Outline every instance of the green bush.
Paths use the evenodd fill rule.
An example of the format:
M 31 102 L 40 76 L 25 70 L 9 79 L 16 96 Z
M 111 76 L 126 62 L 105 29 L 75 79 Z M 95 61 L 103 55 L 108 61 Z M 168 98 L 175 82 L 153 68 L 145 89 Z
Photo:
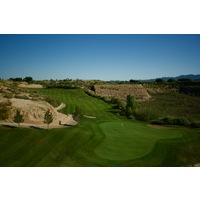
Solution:
M 94 92 L 90 90 L 87 90 L 84 92 L 90 96 L 94 97 L 98 97 Z
M 11 93 L 7 93 L 3 96 L 6 98 L 13 98 L 13 94 Z
M 162 120 L 156 119 L 158 120 L 151 120 L 151 124 L 160 125 L 164 125 L 164 122 Z
M 24 95 L 16 95 L 15 98 L 28 100 L 30 98 L 28 96 Z
M 103 96 L 99 98 L 108 103 L 111 102 L 111 98 L 106 96 Z
M 114 97 L 111 97 L 111 103 L 116 104 L 117 104 L 118 99 Z
M 54 107 L 58 107 L 61 103 L 61 102 L 52 98 L 48 97 L 46 97 L 45 100 L 46 101 Z
M 181 118 L 176 118 L 174 119 L 174 123 L 175 125 L 188 126 L 189 125 L 189 121 L 185 118 L 183 117 L 179 117 Z
M 136 119 L 139 120 L 143 121 L 147 121 L 151 120 L 151 116 L 150 116 L 149 112 L 144 112 L 146 111 L 139 110 L 136 115 Z
M 130 106 L 126 107 L 126 115 L 128 119 L 132 119 L 133 115 L 133 112 Z
M 0 105 L 0 120 L 4 120 L 8 118 L 11 104 L 11 102 L 9 101 L 5 102 L 1 102 Z
M 192 128 L 200 128 L 200 121 L 195 121 L 191 122 L 189 126 Z
M 164 118 L 153 120 L 151 122 L 152 124 L 165 125 L 173 125 L 188 126 L 189 124 L 189 122 L 186 118 L 182 117 L 176 117 L 178 118 L 170 117 L 164 117 Z

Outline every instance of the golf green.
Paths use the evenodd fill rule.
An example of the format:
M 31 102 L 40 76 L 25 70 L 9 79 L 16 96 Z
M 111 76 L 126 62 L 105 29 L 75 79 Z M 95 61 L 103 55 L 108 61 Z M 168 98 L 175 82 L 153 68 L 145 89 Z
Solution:
M 181 137 L 182 135 L 180 132 L 169 129 L 164 129 L 160 130 L 151 128 L 146 126 L 145 125 L 135 121 L 136 122 L 109 122 L 100 124 L 100 127 L 105 135 L 106 136 L 103 142 L 95 149 L 95 153 L 100 157 L 111 160 L 124 160 L 135 159 L 144 156 L 152 151 L 156 142 L 161 139 L 173 139 Z

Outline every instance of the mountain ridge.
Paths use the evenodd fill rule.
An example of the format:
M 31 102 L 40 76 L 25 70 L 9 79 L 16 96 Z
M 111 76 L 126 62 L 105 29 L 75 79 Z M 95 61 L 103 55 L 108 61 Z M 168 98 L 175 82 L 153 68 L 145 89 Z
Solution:
M 200 74 L 195 74 L 197 75 L 191 74 L 187 74 L 189 75 L 181 75 L 173 77 L 162 77 L 160 78 L 160 76 L 159 79 L 161 79 L 164 81 L 166 81 L 170 79 L 171 78 L 175 80 L 181 79 L 185 78 L 183 79 L 187 78 L 190 79 L 194 81 L 200 81 Z M 156 78 L 154 79 L 150 79 L 140 80 L 141 81 L 152 81 L 152 82 L 156 80 L 157 79 L 158 79 L 158 78 Z

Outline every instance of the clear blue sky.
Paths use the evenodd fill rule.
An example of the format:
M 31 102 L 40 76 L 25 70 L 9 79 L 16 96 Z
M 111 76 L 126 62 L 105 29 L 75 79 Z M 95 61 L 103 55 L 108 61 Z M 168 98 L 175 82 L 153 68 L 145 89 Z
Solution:
M 200 74 L 200 35 L 136 35 L 131 35 L 0 35 L 0 78 L 7 79 L 11 77 L 21 77 L 32 76 L 35 80 L 50 79 L 63 79 L 68 78 L 112 80 L 148 79 L 166 76 L 174 77 L 178 75 L 195 74 Z

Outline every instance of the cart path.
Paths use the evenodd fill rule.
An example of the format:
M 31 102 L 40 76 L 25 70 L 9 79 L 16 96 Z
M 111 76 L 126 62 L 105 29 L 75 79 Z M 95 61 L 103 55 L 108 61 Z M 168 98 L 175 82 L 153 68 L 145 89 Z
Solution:
M 54 108 L 58 111 L 66 107 L 66 104 L 65 104 L 61 102 L 61 103 L 58 107 Z

